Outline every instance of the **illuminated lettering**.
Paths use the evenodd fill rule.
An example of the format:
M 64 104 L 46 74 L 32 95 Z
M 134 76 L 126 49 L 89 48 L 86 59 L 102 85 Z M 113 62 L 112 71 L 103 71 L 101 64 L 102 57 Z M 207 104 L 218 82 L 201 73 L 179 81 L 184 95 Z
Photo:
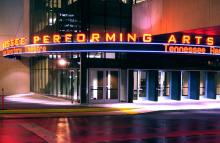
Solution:
M 194 54 L 198 53 L 201 54 L 206 53 L 206 49 L 203 47 L 194 47 L 188 46 L 190 47 L 186 46 L 173 46 L 165 45 L 164 49 L 165 47 L 165 52 L 180 53 L 193 53 L 191 54 L 196 53 Z
M 119 38 L 120 36 L 119 41 L 122 42 L 123 42 L 123 33 L 120 33 Z
M 169 38 L 168 41 L 168 43 L 177 43 L 177 41 L 175 37 L 176 36 L 172 34 Z
M 46 44 L 50 43 L 50 36 L 48 35 L 44 35 L 43 38 L 43 43 Z
M 76 41 L 80 43 L 81 42 L 86 42 L 86 35 L 83 33 L 78 33 L 76 37 L 77 37 L 76 40 Z
M 33 39 L 33 44 L 38 44 L 39 40 L 40 42 L 40 37 L 38 36 L 34 36 Z
M 190 44 L 190 39 L 191 39 L 189 35 L 183 35 L 182 38 L 182 44 Z
M 90 41 L 93 42 L 99 42 L 100 40 L 100 34 L 98 33 L 92 33 Z
M 57 34 L 56 34 L 54 35 L 53 36 L 53 43 L 60 43 L 61 41 L 61 36 Z
M 220 54 L 220 49 L 218 48 L 210 47 L 210 53 L 212 54 L 216 54 L 216 55 Z
M 7 40 L 6 43 L 6 47 L 10 47 L 10 40 Z
M 20 38 L 20 44 L 18 45 L 23 46 L 24 46 L 26 42 L 26 38 L 25 37 L 21 37 L 23 38 Z
M 25 51 L 23 52 L 34 53 L 38 53 L 47 51 L 46 46 L 33 46 L 29 47 L 30 46 L 26 47 L 25 46 Z
M 116 38 L 115 33 L 111 34 L 111 35 L 108 33 L 106 33 L 106 36 L 105 41 L 107 42 L 111 42 L 109 41 L 114 42 L 116 41 Z
M 128 33 L 127 36 L 127 41 L 129 42 L 133 41 L 131 42 L 136 42 L 137 38 L 137 35 L 136 34 L 132 34 Z
M 143 34 L 143 42 L 147 42 L 148 43 L 152 42 L 152 35 L 150 34 Z
M 19 43 L 19 38 L 16 38 L 14 44 L 16 46 L 18 46 L 20 42 Z
M 65 34 L 64 39 L 65 37 L 65 42 L 72 42 L 72 34 Z
M 10 47 L 13 47 L 14 45 L 14 40 L 10 40 Z
M 202 36 L 195 36 L 196 44 L 201 44 Z
M 212 37 L 207 37 L 206 42 L 207 45 L 212 46 L 214 45 L 214 38 Z
M 76 42 L 81 43 L 89 41 L 94 42 L 101 42 L 102 39 L 105 42 L 137 42 L 137 34 L 133 33 L 127 33 L 129 34 L 121 33 L 107 33 L 103 34 L 97 33 L 91 33 L 90 38 L 89 40 L 87 36 L 85 33 L 78 33 L 74 35 L 70 33 L 68 33 L 63 35 L 58 34 L 48 35 L 38 36 L 40 35 L 34 35 L 31 39 L 31 43 L 36 44 L 41 44 L 58 43 L 65 42 L 72 43 Z M 193 38 L 192 35 L 183 35 L 180 38 L 175 36 L 175 34 L 170 34 L 168 38 L 168 40 L 165 47 L 165 51 L 172 52 L 174 52 L 201 53 L 205 50 L 197 45 L 204 44 L 205 44 L 211 47 L 212 47 L 209 52 L 214 53 L 220 49 L 215 49 L 211 46 L 214 46 L 215 42 L 215 41 L 214 37 L 208 36 L 207 37 L 207 38 L 203 40 L 203 37 L 199 35 L 195 35 Z M 21 46 L 25 46 L 26 42 L 27 44 L 27 39 L 25 37 L 4 41 L 2 45 L 2 46 L 4 50 L 10 47 L 14 47 L 15 48 Z M 153 36 L 152 35 L 148 33 L 144 33 L 139 37 L 143 43 L 150 43 L 156 40 L 153 40 Z M 187 44 L 191 44 L 193 45 L 182 46 L 178 45 L 174 45 L 177 43 Z M 194 43 L 191 42 L 196 42 Z M 197 44 L 195 45 L 192 44 Z M 170 46 L 173 45 L 172 47 Z

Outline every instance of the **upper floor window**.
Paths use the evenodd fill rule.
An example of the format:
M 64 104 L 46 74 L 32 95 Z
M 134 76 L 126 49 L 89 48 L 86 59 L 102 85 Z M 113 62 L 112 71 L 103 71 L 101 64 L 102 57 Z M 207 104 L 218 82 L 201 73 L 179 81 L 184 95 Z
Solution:
M 142 2 L 147 1 L 145 0 L 133 0 L 133 4 L 141 3 Z
M 68 5 L 70 5 L 77 1 L 78 0 L 68 0 Z
M 46 2 L 46 6 L 50 8 L 61 8 L 61 0 L 47 0 Z
M 129 0 L 122 0 L 122 2 L 126 4 L 128 1 Z

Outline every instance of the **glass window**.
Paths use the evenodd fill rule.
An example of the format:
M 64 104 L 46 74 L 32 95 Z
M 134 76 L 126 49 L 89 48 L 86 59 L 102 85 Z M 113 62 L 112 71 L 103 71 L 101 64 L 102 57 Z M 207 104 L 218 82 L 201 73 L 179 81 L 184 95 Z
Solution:
M 181 75 L 182 77 L 181 76 L 182 84 L 182 96 L 188 96 L 188 85 L 189 73 L 187 71 L 183 71 Z
M 88 53 L 87 58 L 102 58 L 102 53 L 100 52 L 96 52 L 98 53 Z
M 219 95 L 220 95 L 220 73 L 219 71 L 216 75 L 216 94 Z
M 58 7 L 58 1 L 57 0 L 53 0 L 53 7 L 56 8 Z
M 133 0 L 133 4 L 137 4 L 145 1 L 146 0 Z
M 115 53 L 106 53 L 106 59 L 115 59 Z
M 61 0 L 58 0 L 58 8 L 61 8 L 62 7 L 61 2 Z
M 200 72 L 200 95 L 205 95 L 205 72 Z
M 49 0 L 49 7 L 52 8 L 53 6 L 53 1 L 51 0 Z
M 70 5 L 77 1 L 78 0 L 68 0 L 68 5 Z
M 53 24 L 53 17 L 51 11 L 49 14 L 49 25 L 52 26 Z
M 127 3 L 127 0 L 122 0 L 123 3 Z

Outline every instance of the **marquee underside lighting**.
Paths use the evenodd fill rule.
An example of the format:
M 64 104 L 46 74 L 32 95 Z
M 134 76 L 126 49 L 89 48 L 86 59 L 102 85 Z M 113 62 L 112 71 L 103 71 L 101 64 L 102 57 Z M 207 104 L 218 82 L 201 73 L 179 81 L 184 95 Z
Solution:
M 197 45 L 191 44 L 180 44 L 158 43 L 143 43 L 121 42 L 95 42 L 91 43 L 89 42 L 87 43 L 73 43 L 41 44 L 31 44 L 23 46 L 11 47 L 3 50 L 3 56 L 20 55 L 35 54 L 56 53 L 82 52 L 129 52 L 148 53 L 175 54 L 181 54 L 202 55 L 208 55 L 213 56 L 220 55 L 220 46 Z

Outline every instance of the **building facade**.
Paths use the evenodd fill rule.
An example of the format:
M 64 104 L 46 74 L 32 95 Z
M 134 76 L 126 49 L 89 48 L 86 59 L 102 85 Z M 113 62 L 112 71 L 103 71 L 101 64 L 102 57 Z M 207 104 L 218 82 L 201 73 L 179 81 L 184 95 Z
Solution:
M 182 98 L 196 99 L 197 101 L 201 97 L 215 99 L 220 95 L 220 89 L 218 86 L 220 82 L 220 75 L 218 72 L 220 65 L 218 57 L 220 53 L 219 40 L 218 34 L 213 35 L 205 32 L 197 33 L 193 24 L 192 29 L 186 29 L 180 26 L 164 32 L 159 25 L 151 22 L 157 18 L 161 22 L 164 15 L 157 12 L 163 9 L 165 1 L 159 0 L 152 1 L 146 0 L 80 0 L 30 0 L 29 5 L 30 14 L 29 17 L 29 38 L 6 41 L 3 46 L 3 56 L 10 58 L 24 59 L 28 59 L 30 71 L 30 91 L 47 95 L 61 97 L 81 103 L 108 103 L 146 101 L 145 100 L 157 101 L 163 98 L 167 99 L 178 100 Z M 203 26 L 202 31 L 208 28 Z M 193 3 L 193 0 L 186 0 Z M 155 6 L 157 9 L 153 10 Z
M 108 65 L 111 62 L 116 63 L 117 59 L 124 54 L 120 53 L 94 52 L 70 52 L 54 53 L 38 55 L 30 58 L 31 82 L 31 91 L 39 93 L 58 96 L 86 103 L 93 99 L 102 100 L 114 100 L 115 102 L 119 102 L 119 71 L 118 67 L 115 69 L 106 69 L 101 70 L 102 66 L 98 66 L 101 62 L 108 68 L 113 64 Z M 37 34 L 43 35 L 59 34 L 63 36 L 67 33 L 75 34 L 78 33 L 85 33 L 89 40 L 91 33 L 97 32 L 103 35 L 108 32 L 123 33 L 127 33 L 131 32 L 131 10 L 133 1 L 129 0 L 123 1 L 113 0 L 109 1 L 95 0 L 61 0 L 43 0 L 39 2 L 38 0 L 30 1 L 30 38 Z M 69 63 L 63 67 L 58 64 L 60 59 L 64 59 Z M 112 76 L 112 79 L 108 79 L 108 83 L 104 83 L 104 76 Z M 89 84 L 90 80 L 96 80 L 97 84 Z M 112 82 L 112 87 L 106 90 L 107 86 Z M 99 67 L 93 67 L 94 64 Z M 100 71 L 96 69 L 100 67 Z M 91 73 L 88 73 L 90 69 Z M 88 76 L 94 76 L 89 78 Z M 103 95 L 107 93 L 109 95 Z M 90 97 L 88 99 L 88 93 Z M 104 85 L 99 85 L 103 83 Z

